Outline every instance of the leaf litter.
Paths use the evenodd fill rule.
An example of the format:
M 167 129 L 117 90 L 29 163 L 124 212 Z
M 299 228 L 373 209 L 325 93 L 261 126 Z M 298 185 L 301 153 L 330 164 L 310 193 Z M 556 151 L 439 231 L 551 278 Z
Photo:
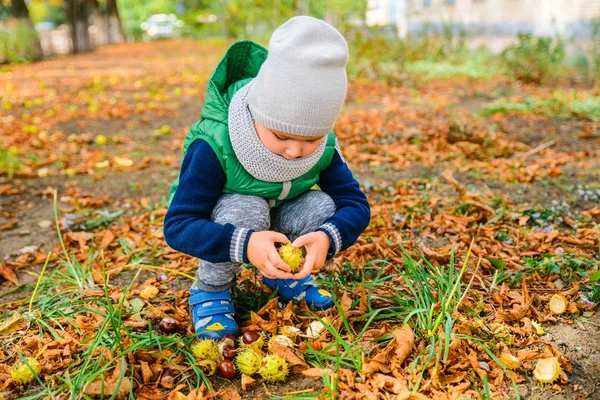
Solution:
M 327 398 L 409 399 L 498 398 L 518 398 L 518 385 L 531 381 L 540 362 L 551 359 L 559 374 L 549 390 L 561 390 L 569 385 L 570 360 L 544 335 L 543 325 L 595 310 L 600 294 L 590 277 L 597 276 L 600 210 L 592 205 L 574 214 L 561 209 L 537 211 L 496 190 L 467 183 L 469 175 L 503 185 L 531 185 L 560 177 L 570 169 L 585 170 L 598 165 L 598 153 L 593 147 L 574 153 L 553 145 L 528 156 L 531 147 L 501 129 L 507 116 L 496 114 L 481 119 L 449 107 L 455 99 L 507 85 L 505 78 L 467 84 L 434 80 L 417 89 L 374 82 L 351 82 L 348 107 L 335 126 L 345 158 L 360 179 L 372 205 L 372 222 L 357 243 L 319 271 L 321 282 L 338 298 L 336 309 L 312 314 L 304 302 L 282 304 L 263 287 L 254 269 L 246 266 L 239 271 L 236 304 L 243 330 L 259 330 L 270 336 L 294 327 L 300 331 L 296 348 L 275 344 L 272 351 L 288 360 L 294 374 L 316 379 L 312 394 Z M 161 229 L 167 205 L 131 197 L 128 210 L 114 209 L 112 199 L 70 183 L 61 194 L 54 227 L 60 232 L 60 245 L 47 250 L 35 247 L 0 266 L 4 286 L 18 287 L 17 273 L 50 259 L 51 269 L 39 277 L 35 299 L 1 305 L 6 311 L 0 322 L 0 391 L 7 396 L 62 394 L 167 399 L 191 399 L 259 397 L 278 386 L 265 386 L 248 376 L 228 385 L 206 379 L 188 350 L 194 339 L 186 298 L 197 261 L 166 246 Z M 15 179 L 0 182 L 1 196 L 20 196 L 26 179 L 43 186 L 46 179 L 124 179 L 135 170 L 177 169 L 179 159 L 172 154 L 181 147 L 185 129 L 173 129 L 164 122 L 180 116 L 179 110 L 197 99 L 222 48 L 218 45 L 183 42 L 177 65 L 152 55 L 149 44 L 116 46 L 107 56 L 119 59 L 129 51 L 154 60 L 152 75 L 133 57 L 107 72 L 96 68 L 102 55 L 82 56 L 75 72 L 67 59 L 46 62 L 65 75 L 56 80 L 31 78 L 36 65 L 14 67 L 12 87 L 5 75 L 0 82 L 7 92 L 0 131 L 5 150 L 15 161 L 9 168 L 0 163 L 0 173 Z M 35 358 L 42 367 L 32 387 L 14 382 L 10 370 L 23 358 Z M 92 131 L 97 122 L 123 121 L 124 132 Z M 415 166 L 434 172 L 432 176 L 390 180 Z M 166 334 L 157 327 L 164 317 L 175 320 L 175 334 Z M 16 226 L 7 207 L 2 228 L 9 232 Z M 520 90 L 533 95 L 549 89 L 525 86 Z M 79 128 L 71 132 L 63 128 L 74 121 Z M 557 298 L 561 299 L 561 312 L 552 311 Z M 174 54 L 162 43 L 159 54 Z M 537 120 L 538 116 L 521 115 L 522 120 Z M 585 132 L 598 128 L 585 122 Z

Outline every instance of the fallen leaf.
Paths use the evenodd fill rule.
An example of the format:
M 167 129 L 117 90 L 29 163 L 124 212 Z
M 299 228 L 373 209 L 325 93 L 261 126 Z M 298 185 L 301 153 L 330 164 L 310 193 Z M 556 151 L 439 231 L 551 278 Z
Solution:
M 27 325 L 27 321 L 23 317 L 18 311 L 15 311 L 11 317 L 3 321 L 0 325 L 0 333 L 5 334 L 9 334 L 16 331 L 24 329 Z
M 248 375 L 244 374 L 242 374 L 241 380 L 241 384 L 242 390 L 246 391 L 248 388 L 250 386 L 256 382 L 257 381 Z
M 103 376 L 102 378 L 97 379 L 89 384 L 84 388 L 83 393 L 92 396 L 100 396 L 102 395 L 107 396 L 111 396 L 115 394 L 117 399 L 124 399 L 129 393 L 131 389 L 131 383 L 128 377 L 124 377 L 121 381 L 119 386 L 119 379 L 116 380 L 112 379 L 107 379 L 105 382 Z
M 233 388 L 228 388 L 218 393 L 217 396 L 218 399 L 227 400 L 241 400 L 242 398 L 237 390 Z
M 13 229 L 18 226 L 18 220 L 13 220 L 11 221 L 10 221 L 1 225 L 0 226 L 0 231 L 12 230 Z
M 120 157 L 116 156 L 113 159 L 114 163 L 121 167 L 126 168 L 133 166 L 133 160 L 124 157 Z
M 142 361 L 140 361 L 141 367 L 142 376 L 144 383 L 148 383 L 151 382 L 153 376 L 153 372 L 150 367 L 149 368 L 148 362 Z
M 304 355 L 299 351 L 294 348 L 287 346 L 277 342 L 272 342 L 270 345 L 270 349 L 272 353 L 283 357 L 287 362 L 293 366 L 296 365 L 308 366 L 307 365 L 304 359 Z
M 320 378 L 325 375 L 329 375 L 333 374 L 333 370 L 329 368 L 309 368 L 301 372 L 305 377 L 314 378 Z
M 427 400 L 431 399 L 429 397 L 419 393 L 413 392 L 407 392 L 409 391 L 398 394 L 395 398 L 395 400 Z
M 0 276 L 17 286 L 19 285 L 19 283 L 14 270 L 12 266 L 9 264 L 1 264 L 0 267 Z
M 410 354 L 414 346 L 415 337 L 412 329 L 407 323 L 401 329 L 392 331 L 392 334 L 394 337 L 396 348 L 392 362 L 393 366 L 399 369 L 401 365 L 406 359 Z
M 170 400 L 187 400 L 187 396 L 182 393 L 178 390 L 177 390 L 170 393 L 167 399 Z
M 144 385 L 137 388 L 135 392 L 136 399 L 159 400 L 163 400 L 168 396 L 161 394 L 161 389 Z
M 64 239 L 67 244 L 74 241 L 77 242 L 81 250 L 87 251 L 88 247 L 86 245 L 87 242 L 93 238 L 92 234 L 87 232 L 68 232 L 64 234 Z

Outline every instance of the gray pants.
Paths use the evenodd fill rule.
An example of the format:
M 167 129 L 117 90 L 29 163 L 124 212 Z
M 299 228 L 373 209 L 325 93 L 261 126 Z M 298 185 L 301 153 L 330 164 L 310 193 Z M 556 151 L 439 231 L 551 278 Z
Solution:
M 311 190 L 292 200 L 287 201 L 278 207 L 270 209 L 267 201 L 260 197 L 236 194 L 227 194 L 220 197 L 212 213 L 211 217 L 214 222 L 222 224 L 230 223 L 237 227 L 251 229 L 258 231 L 272 230 L 285 234 L 291 242 L 301 235 L 312 232 L 335 212 L 335 205 L 330 196 L 323 192 Z M 202 260 L 199 264 L 197 278 L 194 286 L 202 290 L 213 292 L 229 289 L 234 283 L 237 270 L 240 264 L 235 262 L 212 263 Z

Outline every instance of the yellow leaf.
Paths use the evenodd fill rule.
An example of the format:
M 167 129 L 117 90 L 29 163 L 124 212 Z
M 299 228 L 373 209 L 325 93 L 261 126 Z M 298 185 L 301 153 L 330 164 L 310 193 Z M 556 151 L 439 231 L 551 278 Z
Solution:
M 113 160 L 115 163 L 116 164 L 121 167 L 129 167 L 133 166 L 133 160 L 126 158 L 115 156 Z
M 9 334 L 18 330 L 22 330 L 27 326 L 27 322 L 19 312 L 15 312 L 10 318 L 4 321 L 0 325 L 0 334 Z

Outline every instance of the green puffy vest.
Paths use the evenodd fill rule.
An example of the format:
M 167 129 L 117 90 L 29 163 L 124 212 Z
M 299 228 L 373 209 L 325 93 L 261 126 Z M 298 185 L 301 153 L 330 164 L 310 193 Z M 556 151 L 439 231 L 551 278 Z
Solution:
M 289 182 L 267 182 L 255 178 L 246 171 L 238 160 L 233 150 L 229 137 L 228 124 L 228 113 L 229 103 L 235 93 L 257 75 L 259 70 L 267 55 L 267 50 L 261 46 L 251 41 L 241 41 L 233 44 L 219 63 L 208 82 L 204 105 L 201 111 L 201 120 L 193 124 L 185 138 L 183 147 L 184 157 L 191 143 L 199 139 L 205 140 L 211 147 L 218 158 L 226 176 L 226 181 L 223 192 L 258 196 L 264 198 L 273 206 L 279 205 L 283 199 L 290 200 L 307 191 L 317 183 L 320 174 L 330 163 L 335 152 L 336 139 L 333 131 L 328 134 L 326 148 L 322 156 L 312 169 L 303 175 Z M 179 177 L 171 186 L 169 202 L 171 202 L 179 184 Z

